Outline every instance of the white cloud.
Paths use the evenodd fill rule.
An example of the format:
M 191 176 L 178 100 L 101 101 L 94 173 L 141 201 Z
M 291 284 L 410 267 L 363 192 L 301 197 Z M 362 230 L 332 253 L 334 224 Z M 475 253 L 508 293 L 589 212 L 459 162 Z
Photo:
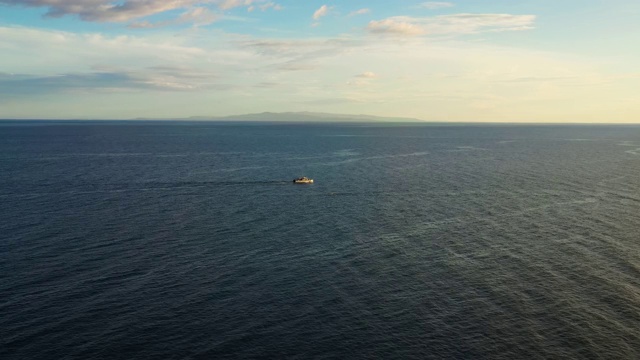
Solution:
M 371 10 L 368 8 L 363 8 L 358 10 L 357 10 L 350 13 L 349 16 L 352 16 L 363 15 L 371 13 Z
M 417 17 L 399 16 L 376 21 L 370 21 L 367 28 L 370 33 L 397 35 L 403 36 L 469 34 L 484 32 L 509 31 L 528 30 L 533 28 L 536 19 L 535 15 L 486 14 L 456 14 L 452 15 L 445 15 L 433 17 Z
M 421 4 L 418 7 L 432 10 L 446 8 L 453 7 L 454 5 L 453 3 L 447 2 L 425 2 Z
M 315 11 L 312 17 L 315 20 L 317 20 L 321 18 L 322 17 L 327 15 L 330 9 L 327 5 L 322 5 L 320 8 Z
M 264 4 L 259 6 L 259 9 L 260 7 L 261 11 L 265 11 L 271 8 L 278 11 L 283 9 L 284 8 L 280 5 L 273 2 L 268 2 Z
M 346 85 L 353 86 L 364 87 L 371 86 L 372 84 L 372 80 L 377 78 L 377 76 L 374 72 L 368 71 L 364 72 L 354 76 L 354 78 L 348 81 Z
M 225 10 L 237 7 L 246 6 L 251 6 L 254 1 L 250 0 L 218 0 L 216 2 L 220 8 L 220 9 Z
M 125 64 L 136 63 L 145 64 L 151 66 L 167 62 L 178 63 L 205 55 L 201 47 L 191 45 L 187 39 L 176 36 L 165 36 L 161 33 L 144 36 L 108 36 L 97 33 L 75 33 L 51 30 L 45 30 L 23 27 L 0 27 L 0 51 L 3 55 L 2 62 L 5 69 L 9 68 L 16 72 L 32 71 L 32 69 L 46 69 L 50 71 L 70 72 L 98 64 L 109 63 Z
M 370 71 L 366 71 L 366 72 L 360 74 L 355 77 L 362 78 L 366 78 L 370 79 L 378 77 L 377 76 L 376 74 Z
M 366 29 L 372 33 L 385 34 L 407 36 L 414 36 L 421 35 L 425 33 L 425 29 L 418 25 L 412 23 L 408 21 L 401 21 L 396 18 L 390 18 L 386 19 L 377 21 L 373 20 L 368 25 Z

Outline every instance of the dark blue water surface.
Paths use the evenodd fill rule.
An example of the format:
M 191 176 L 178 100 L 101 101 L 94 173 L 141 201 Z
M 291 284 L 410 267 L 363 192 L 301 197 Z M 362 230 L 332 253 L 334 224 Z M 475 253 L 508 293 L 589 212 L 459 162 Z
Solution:
M 151 122 L 1 122 L 0 133 L 0 359 L 222 359 L 226 358 L 545 359 L 640 359 L 640 126 L 385 125 L 381 124 L 324 125 Z M 314 185 L 293 185 L 290 180 L 303 175 L 316 179 Z

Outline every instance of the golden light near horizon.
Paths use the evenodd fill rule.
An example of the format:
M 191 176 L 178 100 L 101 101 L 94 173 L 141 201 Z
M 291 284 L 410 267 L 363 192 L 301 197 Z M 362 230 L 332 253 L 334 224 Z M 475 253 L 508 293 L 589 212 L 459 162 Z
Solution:
M 607 3 L 569 0 L 559 4 L 549 1 L 442 2 L 406 1 L 394 3 L 381 1 L 328 3 L 321 1 L 196 1 L 176 3 L 129 0 L 122 7 L 109 0 L 87 3 L 77 0 L 59 2 L 0 0 L 0 114 L 0 118 L 105 118 L 216 116 L 248 113 L 300 111 L 410 117 L 433 121 L 562 122 L 640 122 L 640 72 L 637 67 L 640 51 L 629 44 L 637 43 L 640 33 L 633 15 L 640 11 L 640 4 L 618 1 Z

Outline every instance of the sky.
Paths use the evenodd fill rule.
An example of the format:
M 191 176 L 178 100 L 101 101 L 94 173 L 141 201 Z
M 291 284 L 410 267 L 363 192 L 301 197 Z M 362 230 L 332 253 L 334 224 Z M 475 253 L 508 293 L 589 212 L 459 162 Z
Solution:
M 495 122 L 562 122 L 639 123 L 640 115 L 640 0 L 464 0 L 442 1 L 386 0 L 348 0 L 331 2 L 319 0 L 0 0 L 0 118 L 87 119 L 169 118 L 196 116 L 224 116 L 250 113 L 303 111 L 416 118 L 432 121 Z

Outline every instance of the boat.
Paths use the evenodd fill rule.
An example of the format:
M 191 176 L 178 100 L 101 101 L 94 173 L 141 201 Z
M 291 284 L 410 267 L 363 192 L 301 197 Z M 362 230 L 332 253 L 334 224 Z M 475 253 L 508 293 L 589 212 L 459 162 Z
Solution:
M 293 183 L 296 184 L 311 184 L 315 181 L 314 180 L 306 177 L 301 177 L 293 180 Z

